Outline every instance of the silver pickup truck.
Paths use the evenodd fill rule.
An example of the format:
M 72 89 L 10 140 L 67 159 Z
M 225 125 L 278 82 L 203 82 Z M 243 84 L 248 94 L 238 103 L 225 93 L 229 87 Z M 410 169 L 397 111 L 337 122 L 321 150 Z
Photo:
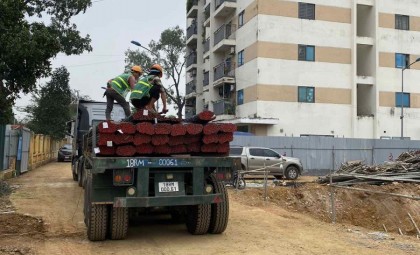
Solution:
M 302 174 L 303 168 L 300 160 L 297 158 L 288 157 L 280 155 L 279 153 L 271 149 L 262 147 L 231 147 L 229 156 L 234 157 L 241 157 L 242 170 L 251 171 L 246 173 L 248 174 L 257 175 L 264 175 L 264 164 L 268 170 L 270 175 L 272 175 L 278 179 L 285 177 L 287 179 L 294 180 L 298 178 L 298 176 Z M 253 170 L 257 170 L 260 169 L 263 169 L 259 171 L 252 171 Z

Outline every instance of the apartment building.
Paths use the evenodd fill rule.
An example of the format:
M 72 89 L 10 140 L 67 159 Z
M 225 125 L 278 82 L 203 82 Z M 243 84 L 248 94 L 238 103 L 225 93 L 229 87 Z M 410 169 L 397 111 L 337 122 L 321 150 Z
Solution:
M 218 121 L 235 123 L 240 131 L 252 132 L 257 135 L 284 136 L 324 135 L 328 136 L 354 138 L 401 138 L 420 139 L 420 1 L 405 0 L 307 0 L 303 2 L 291 0 L 189 0 L 187 4 L 187 35 L 186 94 L 187 102 L 185 114 L 189 116 L 206 109 L 214 111 Z

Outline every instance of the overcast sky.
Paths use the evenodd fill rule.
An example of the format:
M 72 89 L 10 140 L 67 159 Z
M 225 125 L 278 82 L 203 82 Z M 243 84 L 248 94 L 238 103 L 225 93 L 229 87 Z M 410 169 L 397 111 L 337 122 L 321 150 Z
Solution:
M 100 88 L 105 85 L 108 80 L 122 73 L 125 65 L 125 57 L 124 52 L 129 48 L 133 50 L 139 48 L 129 42 L 134 39 L 146 47 L 151 40 L 158 40 L 162 31 L 168 28 L 178 26 L 185 29 L 186 19 L 186 5 L 184 0 L 155 0 L 151 1 L 139 0 L 93 0 L 92 6 L 83 14 L 77 16 L 72 19 L 83 36 L 89 34 L 91 38 L 92 52 L 76 56 L 67 56 L 61 53 L 52 61 L 53 67 L 65 66 L 70 73 L 70 88 L 79 90 L 82 95 L 88 95 L 92 100 L 107 101 L 102 96 L 104 91 Z M 24 117 L 24 113 L 18 112 L 17 108 L 29 104 L 31 96 L 22 94 L 22 98 L 16 101 L 15 113 L 20 121 Z M 46 81 L 40 81 L 38 85 L 42 85 Z M 171 110 L 169 114 L 175 114 L 175 110 Z M 164 86 L 170 83 L 164 81 Z M 186 83 L 183 78 L 182 84 Z

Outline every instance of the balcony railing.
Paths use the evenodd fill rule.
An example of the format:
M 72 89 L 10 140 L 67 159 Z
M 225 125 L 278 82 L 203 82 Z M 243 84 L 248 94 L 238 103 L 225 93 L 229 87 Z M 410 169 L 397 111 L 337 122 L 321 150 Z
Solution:
M 203 45 L 203 49 L 204 47 L 203 53 L 205 53 L 209 51 L 210 47 L 210 38 L 208 38 L 204 41 Z
M 188 94 L 196 92 L 196 81 L 195 79 L 191 81 L 186 84 L 186 95 L 188 95 Z
M 190 106 L 192 107 L 185 107 L 185 117 L 186 119 L 191 118 L 195 115 L 196 115 L 196 110 L 194 105 L 194 107 Z
M 192 35 L 196 35 L 197 33 L 197 24 L 198 23 L 194 22 L 187 28 L 187 41 Z
M 214 81 L 215 81 L 224 77 L 234 78 L 235 76 L 235 63 L 226 61 L 224 62 L 223 62 L 214 67 Z
M 197 56 L 196 52 L 193 52 L 187 56 L 186 67 L 188 67 L 192 65 L 193 64 L 197 64 Z
M 205 86 L 209 85 L 209 71 L 205 72 L 204 71 L 203 86 Z
M 204 16 L 204 20 L 207 20 L 210 16 L 210 4 L 209 4 L 205 7 Z
M 235 0 L 216 0 L 215 3 L 215 10 L 216 10 L 225 2 L 238 2 Z
M 235 115 L 235 105 L 230 101 L 224 100 L 220 100 L 222 101 L 213 102 L 213 111 L 215 115 L 226 115 L 224 114 L 231 115 Z
M 217 43 L 218 43 L 224 39 L 235 39 L 234 37 L 234 33 L 236 30 L 236 26 L 231 24 L 223 24 L 222 26 L 217 29 L 214 33 L 214 44 L 213 46 L 217 45 Z

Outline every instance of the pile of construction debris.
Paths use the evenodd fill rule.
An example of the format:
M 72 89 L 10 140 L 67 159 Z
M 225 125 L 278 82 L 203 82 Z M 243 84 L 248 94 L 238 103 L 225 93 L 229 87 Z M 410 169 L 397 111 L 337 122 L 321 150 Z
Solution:
M 370 166 L 363 163 L 363 161 L 354 161 L 343 163 L 341 167 L 337 171 L 330 175 L 318 178 L 318 183 L 328 183 L 331 181 L 334 183 L 338 183 L 341 185 L 351 185 L 363 183 L 372 184 L 381 184 L 389 182 L 403 182 L 420 183 L 420 151 L 410 151 L 402 153 L 395 161 L 390 161 L 383 164 Z
M 229 151 L 229 144 L 233 139 L 233 132 L 236 131 L 236 125 L 229 123 L 212 123 L 215 117 L 214 113 L 210 111 L 205 111 L 187 120 L 182 120 L 175 118 L 169 118 L 151 113 L 147 111 L 139 111 L 126 122 L 112 122 L 106 121 L 99 124 L 97 128 L 96 144 L 95 151 L 97 156 L 125 156 L 125 157 L 137 155 L 141 156 L 157 154 L 157 155 L 190 154 L 200 155 L 204 154 L 223 155 L 227 155 Z

